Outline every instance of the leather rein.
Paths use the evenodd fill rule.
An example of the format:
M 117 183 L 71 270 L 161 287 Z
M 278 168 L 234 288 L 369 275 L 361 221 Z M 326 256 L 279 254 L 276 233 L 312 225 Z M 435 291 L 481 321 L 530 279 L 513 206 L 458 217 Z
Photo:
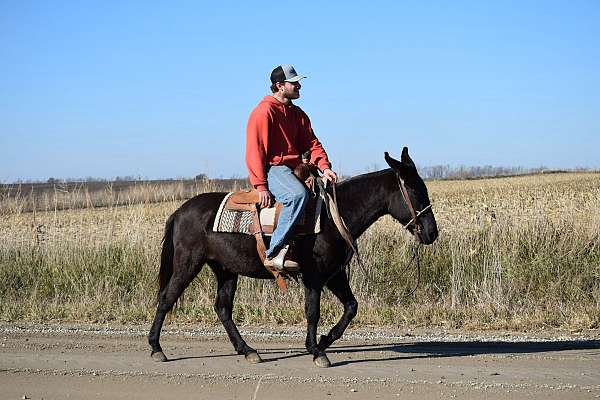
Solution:
M 405 202 L 413 218 L 403 227 L 407 230 L 410 226 L 414 226 L 414 231 L 413 235 L 415 238 L 418 244 L 422 244 L 421 231 L 422 230 L 421 225 L 418 224 L 418 219 L 421 215 L 423 213 L 431 208 L 431 204 L 430 204 L 421 210 L 417 212 L 414 207 L 410 198 L 403 179 L 396 173 L 397 180 L 403 196 Z
M 337 203 L 336 186 L 335 182 L 332 182 L 333 199 L 326 190 L 326 180 L 324 184 L 322 179 L 318 177 L 317 181 L 327 210 L 342 237 L 350 247 L 356 256 L 358 264 L 366 278 L 373 281 L 369 276 L 360 257 L 356 241 L 351 235 L 339 211 L 339 207 Z M 419 248 L 422 243 L 421 233 L 422 229 L 420 224 L 418 224 L 418 220 L 421 215 L 432 207 L 431 203 L 420 211 L 416 211 L 407 190 L 403 179 L 396 173 L 397 180 L 405 202 L 412 216 L 411 220 L 402 227 L 408 230 L 412 226 L 416 244 L 413 248 L 413 255 L 404 268 L 406 270 L 412 261 L 416 260 L 417 272 L 417 282 L 411 291 L 403 297 L 408 297 L 415 293 L 420 283 L 420 269 Z M 332 274 L 326 281 L 326 283 L 341 271 L 349 265 L 350 256 L 340 269 Z

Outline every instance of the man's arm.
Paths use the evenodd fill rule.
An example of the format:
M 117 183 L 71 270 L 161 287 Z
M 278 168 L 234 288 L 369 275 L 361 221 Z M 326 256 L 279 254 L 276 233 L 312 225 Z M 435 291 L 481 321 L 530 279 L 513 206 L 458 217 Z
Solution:
M 337 175 L 331 169 L 331 164 L 325 151 L 321 143 L 315 135 L 308 117 L 301 109 L 301 120 L 304 130 L 304 140 L 305 138 L 304 146 L 310 153 L 310 162 L 316 165 L 323 173 L 326 178 L 335 182 L 337 181 Z
M 267 176 L 266 171 L 268 142 L 270 129 L 269 118 L 267 113 L 257 108 L 250 114 L 246 132 L 246 162 L 249 173 L 249 178 L 252 185 L 259 191 L 263 191 L 268 190 Z
M 270 123 L 268 114 L 256 108 L 251 114 L 248 122 L 246 136 L 246 163 L 248 168 L 250 181 L 253 186 L 259 193 L 259 203 L 262 208 L 269 207 L 275 202 L 272 194 L 268 189 L 267 175 L 266 171 L 268 142 L 269 137 Z

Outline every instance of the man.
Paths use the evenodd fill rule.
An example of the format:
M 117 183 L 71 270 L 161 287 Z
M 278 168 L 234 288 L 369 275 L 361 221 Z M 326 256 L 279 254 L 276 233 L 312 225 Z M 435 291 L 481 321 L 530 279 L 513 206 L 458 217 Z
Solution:
M 300 80 L 305 77 L 298 75 L 292 65 L 279 65 L 272 71 L 270 79 L 272 95 L 264 97 L 250 115 L 247 128 L 246 159 L 250 182 L 259 193 L 261 207 L 271 206 L 275 200 L 283 204 L 276 229 L 273 233 L 269 248 L 266 252 L 265 265 L 274 267 L 280 270 L 297 271 L 299 267 L 297 262 L 286 258 L 289 247 L 287 243 L 292 230 L 302 213 L 309 198 L 309 192 L 293 173 L 293 169 L 302 163 L 302 153 L 310 152 L 310 161 L 321 170 L 325 178 L 335 182 L 338 176 L 332 170 L 326 152 L 312 130 L 308 116 L 291 101 L 300 98 Z

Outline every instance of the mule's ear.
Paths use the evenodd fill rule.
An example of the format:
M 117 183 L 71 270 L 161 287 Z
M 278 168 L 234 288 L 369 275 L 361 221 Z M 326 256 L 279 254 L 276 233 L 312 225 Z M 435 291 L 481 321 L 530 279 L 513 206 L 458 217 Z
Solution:
M 388 152 L 385 152 L 384 155 L 385 160 L 388 165 L 394 170 L 399 172 L 400 170 L 404 168 L 401 162 L 395 159 L 388 154 Z
M 410 169 L 410 167 L 404 163 L 395 159 L 391 157 L 386 151 L 384 155 L 387 163 L 398 175 L 404 179 L 409 173 Z
M 408 166 L 412 167 L 412 168 L 416 169 L 416 166 L 413 161 L 410 157 L 408 153 L 408 148 L 406 147 L 404 147 L 401 156 L 401 162 Z

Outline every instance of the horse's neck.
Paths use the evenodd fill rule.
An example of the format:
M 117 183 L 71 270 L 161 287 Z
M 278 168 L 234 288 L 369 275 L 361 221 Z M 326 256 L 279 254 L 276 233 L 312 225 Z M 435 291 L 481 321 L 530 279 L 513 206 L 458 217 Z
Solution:
M 340 211 L 349 230 L 353 238 L 357 238 L 378 219 L 387 213 L 387 198 L 394 187 L 395 181 L 394 171 L 386 170 L 355 177 L 339 186 L 338 192 Z

